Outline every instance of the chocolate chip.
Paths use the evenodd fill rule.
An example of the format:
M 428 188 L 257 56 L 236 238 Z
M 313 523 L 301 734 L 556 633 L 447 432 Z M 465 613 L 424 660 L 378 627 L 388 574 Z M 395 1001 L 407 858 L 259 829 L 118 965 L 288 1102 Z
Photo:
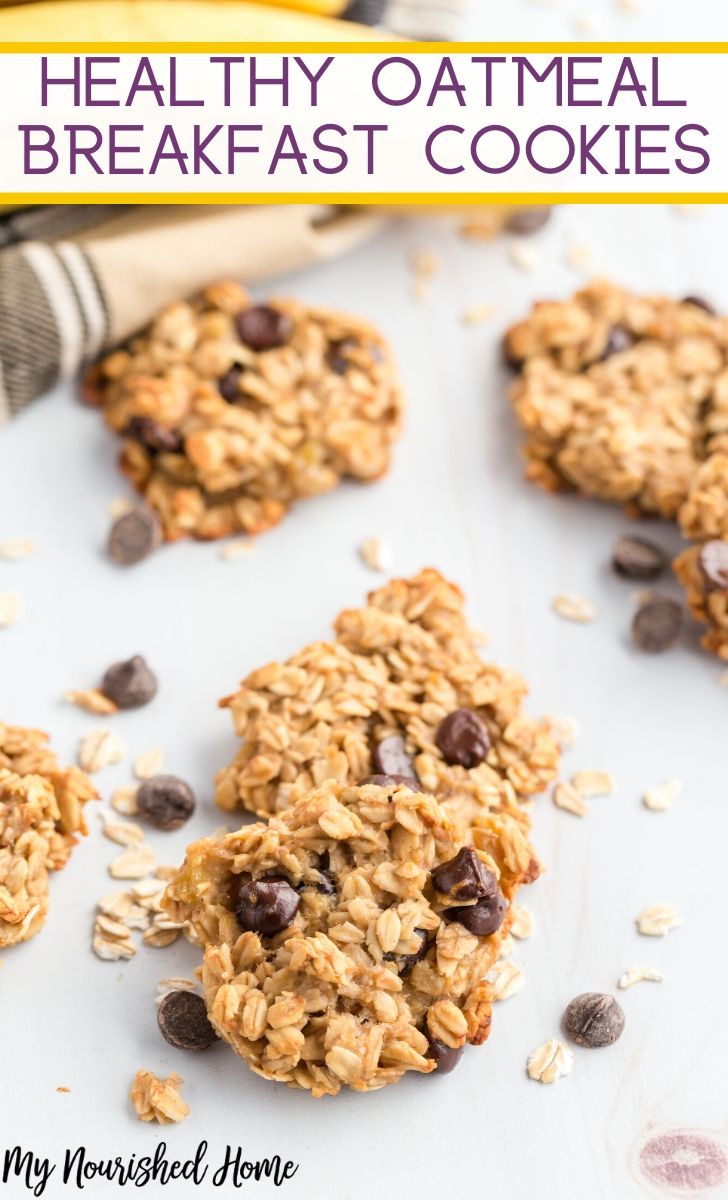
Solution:
M 191 789 L 183 780 L 171 775 L 156 775 L 142 782 L 137 791 L 137 805 L 139 812 L 157 828 L 163 830 L 173 830 L 182 826 L 191 816 L 195 808 L 195 797 Z
M 712 540 L 702 545 L 699 551 L 698 561 L 707 591 L 728 591 L 728 542 L 720 540 Z
M 629 535 L 625 535 L 616 542 L 612 554 L 612 566 L 616 573 L 624 578 L 632 580 L 654 580 L 661 574 L 667 564 L 667 557 L 661 548 L 649 540 Z
M 101 691 L 121 709 L 127 709 L 139 707 L 151 701 L 157 693 L 158 687 L 157 679 L 142 656 L 136 655 L 128 660 L 114 663 L 105 671 L 101 684 Z
M 634 343 L 634 338 L 631 332 L 623 326 L 619 325 L 615 325 L 610 330 L 604 350 L 597 361 L 603 361 L 618 353 L 623 352 L 631 348 Z
M 695 296 L 687 296 L 683 298 L 682 303 L 690 304 L 701 309 L 710 315 L 716 315 L 716 310 L 712 305 L 701 297 Z
M 492 894 L 497 884 L 494 876 L 486 868 L 472 847 L 466 845 L 451 859 L 433 869 L 431 875 L 433 885 L 438 892 L 457 901 L 478 899 Z
M 294 888 L 285 880 L 269 880 L 262 879 L 252 881 L 243 885 L 240 890 L 236 912 L 236 916 L 241 928 L 267 936 L 273 936 L 290 926 L 300 906 L 300 897 Z
M 442 1074 L 446 1074 L 452 1071 L 458 1064 L 462 1055 L 464 1047 L 451 1048 L 441 1041 L 427 1034 L 428 1044 L 428 1057 L 435 1060 L 435 1072 Z
M 113 524 L 110 531 L 107 544 L 108 552 L 113 561 L 120 565 L 133 565 L 146 557 L 160 545 L 162 535 L 160 525 L 154 514 L 148 508 L 136 506 L 118 518 Z
M 223 398 L 229 403 L 232 404 L 241 399 L 240 383 L 243 377 L 244 372 L 244 368 L 237 364 L 230 367 L 226 373 L 218 380 L 218 389 Z
M 396 961 L 399 969 L 399 976 L 404 977 L 410 974 L 414 966 L 425 957 L 430 944 L 427 933 L 424 929 L 417 928 L 414 931 L 421 939 L 418 950 L 408 955 L 398 955 L 393 952 L 388 952 L 383 955 L 385 961 Z
M 360 786 L 373 785 L 384 787 L 390 787 L 399 785 L 407 787 L 410 791 L 423 792 L 425 790 L 416 778 L 412 775 L 398 774 L 374 774 L 364 777 L 360 782 Z
M 184 990 L 176 990 L 166 994 L 160 1002 L 157 1011 L 158 1026 L 162 1035 L 169 1044 L 179 1049 L 197 1051 L 205 1049 L 218 1040 L 218 1035 L 209 1021 L 203 997 L 196 993 Z
M 438 726 L 435 737 L 436 744 L 446 761 L 452 765 L 460 765 L 468 769 L 476 767 L 484 761 L 490 746 L 489 734 L 481 718 L 471 709 L 463 708 L 450 713 Z
M 548 206 L 530 206 L 526 207 L 520 207 L 510 215 L 506 223 L 505 228 L 508 233 L 524 236 L 531 235 L 541 230 L 550 219 L 553 210 Z
M 475 905 L 449 908 L 444 911 L 445 919 L 450 922 L 457 922 L 464 926 L 469 932 L 476 936 L 488 936 L 500 928 L 505 916 L 507 906 L 504 896 L 496 885 L 494 894 L 490 896 L 477 901 Z
M 136 416 L 131 419 L 126 429 L 126 436 L 138 442 L 149 450 L 155 452 L 160 451 L 164 452 L 177 453 L 182 449 L 183 439 L 177 431 L 168 429 L 152 418 Z
M 398 735 L 389 735 L 374 745 L 372 756 L 375 773 L 395 777 L 400 776 L 411 777 L 415 775 L 412 758 L 406 749 L 404 738 Z
M 668 597 L 654 595 L 643 601 L 635 614 L 632 624 L 632 637 L 637 646 L 648 653 L 660 653 L 674 646 L 680 638 L 684 627 L 685 617 L 683 607 L 675 600 Z
M 237 314 L 236 324 L 240 340 L 253 350 L 262 351 L 282 346 L 288 342 L 293 332 L 293 322 L 288 315 L 268 306 L 253 306 Z
M 594 1048 L 613 1044 L 621 1035 L 624 1029 L 625 1017 L 622 1008 L 613 996 L 607 994 L 591 993 L 583 993 L 574 998 L 566 1008 L 563 1019 L 564 1030 L 569 1037 L 580 1046 Z
M 358 347 L 359 343 L 354 338 L 346 338 L 335 342 L 332 342 L 326 356 L 327 363 L 333 372 L 339 375 L 344 375 L 348 369 L 352 366 L 351 360 L 347 357 L 347 352 Z

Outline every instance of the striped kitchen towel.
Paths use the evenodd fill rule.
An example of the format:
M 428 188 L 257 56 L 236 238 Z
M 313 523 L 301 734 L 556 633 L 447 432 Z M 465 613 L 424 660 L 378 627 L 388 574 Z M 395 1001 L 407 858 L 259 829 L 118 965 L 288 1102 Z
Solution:
M 5 232 L 6 248 L 0 251 L 0 425 L 59 381 L 71 377 L 103 348 L 117 344 L 145 325 L 163 305 L 227 276 L 252 284 L 347 252 L 375 234 L 388 218 L 384 209 L 349 209 L 301 205 L 248 207 L 222 206 L 162 206 L 115 208 L 108 219 L 89 227 L 84 206 L 47 210 L 49 237 L 43 240 L 43 209 L 34 210 L 34 239 L 18 242 L 21 213 L 4 217 L 15 226 L 15 235 Z
M 401 36 L 413 40 L 451 40 L 456 37 L 462 10 L 462 0 L 352 0 L 344 15 L 347 19 L 369 25 L 380 25 Z

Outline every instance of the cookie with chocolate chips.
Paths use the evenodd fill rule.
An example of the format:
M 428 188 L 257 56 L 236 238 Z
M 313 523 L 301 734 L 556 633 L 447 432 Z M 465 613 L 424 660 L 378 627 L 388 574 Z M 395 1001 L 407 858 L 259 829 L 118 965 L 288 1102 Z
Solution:
M 521 367 L 511 389 L 511 401 L 524 434 L 528 477 L 548 490 L 570 489 L 624 506 L 631 512 L 674 517 L 688 495 L 696 471 L 728 423 L 728 320 L 694 297 L 674 300 L 660 295 L 637 295 L 604 281 L 595 281 L 565 301 L 539 301 L 526 318 L 509 329 L 505 341 L 507 359 Z
M 344 611 L 336 619 L 334 640 L 309 645 L 285 662 L 274 662 L 252 672 L 222 705 L 230 710 L 241 745 L 235 759 L 216 776 L 216 801 L 225 811 L 246 810 L 265 817 L 283 810 L 326 777 L 347 782 L 398 783 L 436 795 L 453 821 L 477 842 L 479 825 L 486 828 L 492 815 L 515 812 L 527 824 L 518 800 L 543 790 L 556 774 L 559 754 L 550 726 L 524 713 L 525 684 L 516 673 L 482 661 L 464 611 L 462 592 L 430 568 L 408 580 L 396 580 L 371 593 L 365 606 Z
M 204 839 L 188 847 L 185 863 L 169 884 L 163 904 L 175 921 L 189 921 L 204 949 L 202 983 L 211 1027 L 261 1076 L 321 1095 L 338 1093 L 344 1085 L 365 1092 L 397 1082 L 408 1070 L 431 1076 L 454 1070 L 466 1045 L 479 1045 L 489 1036 L 492 991 L 485 977 L 499 954 L 515 892 L 528 878 L 532 856 L 517 816 L 500 815 L 478 849 L 466 844 L 434 797 L 395 780 L 354 786 L 331 779 L 306 794 L 285 812 L 222 837 Z
M 92 367 L 85 394 L 102 408 L 107 425 L 123 438 L 120 464 L 158 518 L 167 541 L 187 536 L 210 539 L 241 532 L 258 533 L 275 525 L 295 501 L 333 489 L 343 476 L 372 481 L 386 473 L 401 423 L 402 395 L 388 344 L 375 329 L 356 317 L 308 307 L 291 299 L 256 305 L 238 284 L 224 283 L 209 288 L 199 297 L 167 306 L 148 329 Z

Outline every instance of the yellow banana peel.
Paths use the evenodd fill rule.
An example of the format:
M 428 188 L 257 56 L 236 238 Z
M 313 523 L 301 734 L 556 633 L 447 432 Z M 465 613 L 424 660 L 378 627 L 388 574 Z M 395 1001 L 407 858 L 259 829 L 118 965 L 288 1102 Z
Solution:
M 39 41 L 49 43 L 68 41 L 183 42 L 241 41 L 304 42 L 383 40 L 387 37 L 367 27 L 333 18 L 345 7 L 343 0 L 266 0 L 262 3 L 249 3 L 238 0 L 41 0 L 35 3 L 15 4 L 0 8 L 0 41 Z

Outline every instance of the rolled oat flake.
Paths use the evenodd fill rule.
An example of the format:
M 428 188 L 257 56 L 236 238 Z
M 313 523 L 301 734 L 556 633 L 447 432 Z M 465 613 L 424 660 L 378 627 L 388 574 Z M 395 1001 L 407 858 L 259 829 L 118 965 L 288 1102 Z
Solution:
M 123 514 L 114 521 L 110 531 L 107 544 L 108 552 L 113 561 L 120 565 L 133 565 L 148 556 L 161 543 L 161 528 L 157 519 L 150 510 L 142 506 L 135 506 L 129 511 Z
M 646 539 L 625 535 L 616 542 L 612 554 L 612 563 L 614 571 L 623 578 L 634 580 L 654 580 L 661 574 L 667 563 L 667 557 L 659 546 Z
M 206 1048 L 219 1039 L 217 1034 L 209 1021 L 203 996 L 188 990 L 175 990 L 166 994 L 160 1002 L 157 1011 L 158 1026 L 162 1035 L 169 1044 L 179 1049 L 198 1051 Z
M 583 993 L 574 998 L 566 1008 L 563 1019 L 564 1030 L 569 1038 L 579 1045 L 588 1048 L 596 1048 L 613 1044 L 621 1035 L 624 1029 L 625 1019 L 623 1010 L 615 998 L 609 994 L 591 993 Z
M 685 620 L 684 610 L 681 604 L 672 598 L 654 595 L 648 598 L 639 607 L 632 621 L 632 636 L 635 643 L 639 648 L 649 653 L 661 653 L 673 647 L 679 639 L 683 631 Z
M 158 689 L 157 679 L 142 656 L 135 654 L 132 658 L 112 664 L 104 674 L 101 685 L 101 691 L 121 709 L 127 709 L 143 706 L 154 698 Z

